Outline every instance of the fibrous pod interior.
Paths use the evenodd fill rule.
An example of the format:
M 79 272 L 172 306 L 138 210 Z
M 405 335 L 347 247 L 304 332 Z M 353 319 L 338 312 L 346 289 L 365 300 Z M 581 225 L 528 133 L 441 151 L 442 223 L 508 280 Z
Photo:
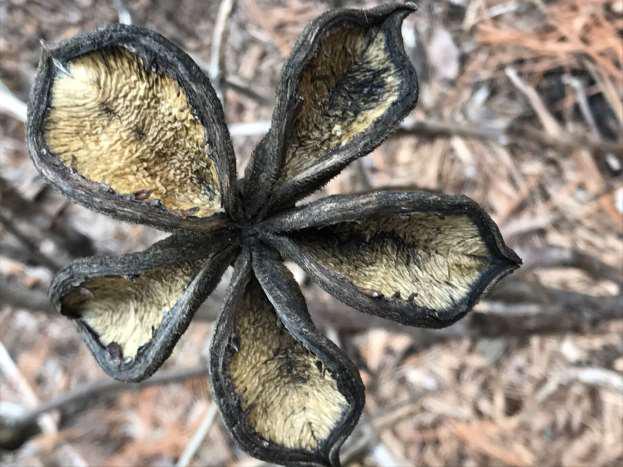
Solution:
M 412 213 L 398 216 L 379 216 L 366 220 L 362 224 L 350 222 L 325 228 L 318 233 L 311 231 L 298 234 L 299 244 L 321 263 L 345 276 L 355 285 L 368 293 L 375 293 L 387 297 L 410 298 L 417 306 L 441 309 L 447 308 L 465 296 L 491 259 L 486 245 L 480 235 L 477 227 L 468 217 L 461 215 L 438 215 L 431 213 Z
M 95 277 L 85 281 L 62 298 L 62 311 L 84 322 L 97 337 L 100 343 L 118 358 L 126 360 L 135 358 L 140 348 L 149 343 L 168 312 L 172 310 L 200 268 L 201 262 L 189 262 L 150 270 L 135 276 L 109 276 Z
M 282 447 L 293 449 L 316 450 L 331 433 L 348 407 L 347 401 L 338 389 L 335 379 L 319 358 L 294 339 L 282 325 L 273 308 L 256 281 L 252 281 L 247 287 L 244 297 L 235 308 L 233 319 L 235 323 L 232 338 L 235 349 L 227 368 L 228 374 L 240 402 L 245 423 L 262 438 Z
M 189 212 L 196 216 L 207 216 L 220 210 L 221 194 L 215 165 L 209 156 L 210 148 L 206 146 L 203 126 L 194 114 L 185 91 L 175 79 L 162 71 L 146 69 L 143 59 L 121 46 L 105 48 L 76 57 L 66 64 L 66 72 L 56 72 L 51 90 L 51 98 L 44 125 L 45 141 L 49 149 L 67 165 L 89 180 L 105 184 L 117 193 L 147 200 L 157 200 L 173 212 Z
M 396 61 L 395 54 L 399 53 L 389 41 L 389 31 L 382 22 L 372 26 L 344 19 L 323 31 L 318 40 L 317 48 L 298 76 L 298 100 L 300 104 L 288 138 L 284 169 L 281 175 L 284 180 L 293 176 L 319 162 L 332 151 L 345 146 L 370 131 L 373 124 L 394 105 L 409 84 L 403 75 L 405 71 Z

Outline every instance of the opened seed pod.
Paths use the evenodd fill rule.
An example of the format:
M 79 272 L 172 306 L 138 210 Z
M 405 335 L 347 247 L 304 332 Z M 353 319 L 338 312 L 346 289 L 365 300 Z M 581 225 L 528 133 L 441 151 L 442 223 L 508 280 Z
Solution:
M 43 49 L 27 116 L 29 153 L 43 177 L 75 201 L 116 218 L 171 231 L 172 235 L 142 252 L 116 257 L 95 257 L 75 261 L 57 275 L 49 291 L 54 308 L 72 320 L 102 369 L 117 380 L 138 381 L 150 376 L 166 360 L 197 310 L 230 265 L 234 266 L 233 278 L 211 342 L 210 379 L 226 428 L 245 451 L 263 460 L 290 465 L 339 465 L 339 448 L 355 426 L 365 403 L 363 385 L 356 369 L 342 351 L 313 326 L 302 291 L 281 260 L 292 259 L 328 292 L 355 309 L 410 325 L 436 327 L 448 326 L 467 313 L 488 288 L 520 265 L 520 259 L 506 246 L 493 220 L 469 198 L 408 191 L 386 191 L 334 196 L 296 207 L 296 203 L 382 142 L 416 104 L 418 80 L 402 46 L 400 27 L 403 19 L 416 8 L 409 2 L 365 10 L 337 9 L 320 16 L 304 30 L 284 67 L 270 129 L 255 149 L 244 178 L 237 180 L 234 154 L 220 103 L 206 76 L 183 51 L 158 34 L 136 26 L 114 25 Z

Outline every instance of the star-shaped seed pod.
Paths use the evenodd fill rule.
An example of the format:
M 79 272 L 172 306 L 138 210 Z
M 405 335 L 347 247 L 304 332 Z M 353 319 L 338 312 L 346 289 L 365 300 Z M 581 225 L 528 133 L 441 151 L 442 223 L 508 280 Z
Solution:
M 304 30 L 283 70 L 270 130 L 257 147 L 243 179 L 237 180 L 234 153 L 221 106 L 208 79 L 186 53 L 157 33 L 135 26 L 116 25 L 78 36 L 43 52 L 28 111 L 28 144 L 31 157 L 42 175 L 72 200 L 116 218 L 169 231 L 171 235 L 142 252 L 116 257 L 77 259 L 57 275 L 49 291 L 54 308 L 71 318 L 102 369 L 116 379 L 135 382 L 150 376 L 165 361 L 201 303 L 207 298 L 228 266 L 234 265 L 233 278 L 211 342 L 210 366 L 213 391 L 227 428 L 243 449 L 260 459 L 290 465 L 339 465 L 339 447 L 354 428 L 364 405 L 364 390 L 358 371 L 340 349 L 316 330 L 300 288 L 281 260 L 292 259 L 327 291 L 353 308 L 410 325 L 443 328 L 464 316 L 488 287 L 520 265 L 520 259 L 505 245 L 495 224 L 476 203 L 465 197 L 416 192 L 379 191 L 362 194 L 331 196 L 299 207 L 295 203 L 324 184 L 352 161 L 366 154 L 383 141 L 417 102 L 417 78 L 401 43 L 401 22 L 416 7 L 408 2 L 365 10 L 339 9 L 320 16 Z

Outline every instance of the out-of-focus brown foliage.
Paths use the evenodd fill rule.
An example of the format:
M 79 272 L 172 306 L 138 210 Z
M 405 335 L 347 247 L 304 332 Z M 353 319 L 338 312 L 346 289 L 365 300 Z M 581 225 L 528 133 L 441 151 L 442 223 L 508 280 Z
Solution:
M 538 1 L 458 0 L 422 1 L 419 13 L 407 20 L 403 31 L 407 47 L 421 78 L 421 100 L 404 129 L 367 159 L 354 164 L 324 189 L 330 194 L 384 186 L 405 186 L 467 194 L 485 206 L 527 263 L 521 272 L 491 294 L 468 319 L 437 333 L 385 325 L 332 301 L 297 270 L 319 324 L 357 361 L 367 388 L 367 411 L 343 454 L 347 465 L 413 465 L 606 466 L 623 464 L 623 320 L 620 307 L 623 254 L 623 129 L 622 8 L 618 0 L 566 0 Z M 64 201 L 37 176 L 26 154 L 23 122 L 4 89 L 0 89 L 0 369 L 0 416 L 37 406 L 104 377 L 66 319 L 46 313 L 45 290 L 55 269 L 77 256 L 140 250 L 163 235 L 141 226 L 123 225 Z M 124 392 L 117 387 L 105 396 L 79 398 L 39 418 L 40 432 L 14 452 L 0 453 L 1 463 L 8 465 L 174 465 L 187 450 L 193 451 L 191 465 L 240 466 L 261 465 L 238 451 L 213 415 L 206 376 Z M 271 114 L 271 93 L 278 81 L 281 63 L 305 24 L 324 9 L 363 2 L 321 1 L 238 0 L 225 28 L 221 75 L 228 122 L 251 124 L 233 138 L 243 165 Z M 4 0 L 0 5 L 0 81 L 25 102 L 39 55 L 39 39 L 56 40 L 118 20 L 120 1 Z M 136 24 L 150 26 L 183 46 L 202 64 L 210 64 L 212 40 L 220 2 L 135 0 L 124 3 Z M 221 288 L 205 307 L 179 344 L 164 371 L 202 366 Z M 192 437 L 204 433 L 204 441 L 194 451 Z

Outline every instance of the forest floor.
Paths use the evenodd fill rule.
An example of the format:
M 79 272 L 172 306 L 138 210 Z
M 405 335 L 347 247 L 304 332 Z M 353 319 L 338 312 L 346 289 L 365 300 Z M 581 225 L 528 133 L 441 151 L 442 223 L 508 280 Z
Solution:
M 623 466 L 623 164 L 623 79 L 620 35 L 623 28 L 623 8 L 618 0 L 455 0 L 442 2 L 421 0 L 419 11 L 406 20 L 403 31 L 407 51 L 420 74 L 420 102 L 401 130 L 368 157 L 352 165 L 323 189 L 327 193 L 345 193 L 389 186 L 468 194 L 490 213 L 510 246 L 524 259 L 524 267 L 497 287 L 468 318 L 445 330 L 436 332 L 402 327 L 358 314 L 328 297 L 299 273 L 307 300 L 319 326 L 340 343 L 360 370 L 368 392 L 364 417 L 342 451 L 346 466 Z M 45 294 L 53 273 L 45 258 L 64 266 L 74 257 L 96 254 L 120 254 L 143 249 L 164 235 L 149 228 L 117 222 L 65 200 L 38 176 L 26 153 L 23 102 L 27 101 L 40 51 L 39 40 L 56 41 L 113 22 L 128 12 L 134 23 L 155 29 L 190 52 L 201 64 L 209 63 L 220 1 L 127 1 L 125 12 L 118 1 L 0 0 L 0 159 L 0 287 L 0 416 L 34 408 L 99 381 L 108 381 L 67 319 L 50 313 Z M 175 465 L 186 450 L 193 453 L 189 466 L 263 466 L 236 448 L 215 413 L 204 368 L 212 321 L 223 292 L 221 285 L 205 306 L 203 319 L 194 321 L 150 387 L 116 385 L 40 416 L 40 433 L 23 435 L 27 441 L 14 451 L 0 452 L 0 464 L 10 466 L 83 466 Z M 293 42 L 308 21 L 332 6 L 375 5 L 373 1 L 238 0 L 227 24 L 222 47 L 225 108 L 239 162 L 242 168 L 271 116 L 273 93 Z M 10 227 L 19 229 L 39 250 L 44 260 L 16 238 Z M 191 439 L 202 428 L 206 439 L 193 451 Z

